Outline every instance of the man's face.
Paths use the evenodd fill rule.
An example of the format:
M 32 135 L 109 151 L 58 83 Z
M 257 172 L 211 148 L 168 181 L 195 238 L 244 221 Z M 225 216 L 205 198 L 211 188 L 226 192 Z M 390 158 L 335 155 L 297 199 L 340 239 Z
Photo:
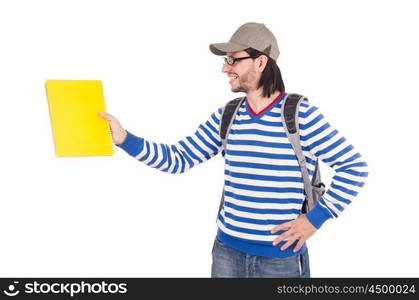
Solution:
M 256 59 L 247 58 L 249 59 L 242 59 L 244 60 L 235 61 L 233 65 L 226 64 L 225 62 L 222 68 L 222 72 L 227 74 L 230 80 L 229 83 L 230 83 L 232 92 L 244 92 L 246 93 L 252 90 L 256 90 L 259 81 L 260 75 L 256 71 Z M 247 57 L 250 55 L 244 51 L 238 51 L 236 52 L 228 52 L 226 56 L 234 58 Z

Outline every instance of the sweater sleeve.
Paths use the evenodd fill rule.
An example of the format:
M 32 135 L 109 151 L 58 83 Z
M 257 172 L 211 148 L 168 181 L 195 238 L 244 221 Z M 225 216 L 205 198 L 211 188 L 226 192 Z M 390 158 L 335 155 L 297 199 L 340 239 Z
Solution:
M 136 159 L 151 167 L 173 174 L 185 172 L 198 164 L 210 159 L 214 156 L 221 150 L 222 144 L 219 135 L 219 126 L 222 107 L 210 116 L 208 120 L 200 125 L 194 134 L 186 137 L 172 145 L 152 142 L 136 136 L 129 132 L 125 141 L 118 146 Z
M 327 219 L 338 217 L 341 212 L 350 204 L 363 186 L 368 175 L 367 164 L 359 152 L 334 128 L 328 123 L 317 107 L 306 102 L 301 104 L 299 115 L 300 119 L 299 127 L 303 152 L 310 153 L 313 159 L 319 159 L 334 169 L 335 173 L 332 179 L 332 182 L 315 207 L 310 211 L 306 215 L 308 219 L 316 228 L 320 228 Z

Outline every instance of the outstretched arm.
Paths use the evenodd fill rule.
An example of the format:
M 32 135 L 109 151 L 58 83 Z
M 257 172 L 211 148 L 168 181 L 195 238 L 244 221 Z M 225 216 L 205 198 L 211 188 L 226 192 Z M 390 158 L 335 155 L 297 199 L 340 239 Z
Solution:
M 102 113 L 98 113 L 108 121 L 111 129 L 113 141 L 116 145 L 138 160 L 152 167 L 168 173 L 182 173 L 188 170 L 194 166 L 211 158 L 219 152 L 222 146 L 218 131 L 221 109 L 214 112 L 206 122 L 200 125 L 193 135 L 188 136 L 172 145 L 152 142 L 136 136 L 125 130 L 117 119 L 113 115 Z

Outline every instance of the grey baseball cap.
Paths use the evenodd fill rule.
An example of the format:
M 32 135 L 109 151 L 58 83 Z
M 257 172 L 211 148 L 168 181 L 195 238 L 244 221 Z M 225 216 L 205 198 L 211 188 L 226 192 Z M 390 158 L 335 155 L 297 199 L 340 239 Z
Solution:
M 276 61 L 279 55 L 279 50 L 275 36 L 272 33 L 264 24 L 260 23 L 249 22 L 244 24 L 238 28 L 227 43 L 218 43 L 210 44 L 210 51 L 216 55 L 226 55 L 227 52 L 234 52 L 243 50 L 248 48 L 252 48 L 269 55 L 272 59 Z

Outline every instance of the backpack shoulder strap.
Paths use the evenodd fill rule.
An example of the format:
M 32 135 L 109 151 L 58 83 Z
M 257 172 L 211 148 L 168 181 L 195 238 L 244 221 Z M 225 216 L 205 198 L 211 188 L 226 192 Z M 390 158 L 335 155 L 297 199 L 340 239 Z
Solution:
M 233 123 L 238 110 L 245 99 L 245 97 L 240 97 L 230 101 L 225 105 L 221 114 L 219 132 L 223 147 L 223 149 L 226 149 L 227 138 L 232 124 Z
M 224 107 L 221 114 L 219 130 L 219 134 L 222 142 L 222 146 L 225 151 L 226 148 L 228 134 L 233 123 L 238 110 L 245 99 L 245 97 L 239 97 L 228 102 Z M 218 211 L 217 220 L 219 215 L 224 203 L 224 187 L 223 190 Z
M 306 199 L 304 205 L 304 211 L 308 206 L 310 209 L 314 206 L 315 202 L 313 195 L 312 187 L 312 183 L 310 179 L 307 167 L 307 163 L 304 155 L 302 151 L 299 130 L 299 120 L 298 116 L 299 112 L 299 107 L 302 101 L 307 101 L 306 97 L 296 94 L 289 94 L 284 100 L 283 104 L 281 106 L 281 114 L 284 124 L 284 128 L 290 142 L 297 158 L 300 166 L 303 179 L 304 183 L 304 188 L 306 195 Z M 317 173 L 320 170 L 316 167 Z
M 284 120 L 286 126 L 284 126 L 288 135 L 288 133 L 293 134 L 298 133 L 298 113 L 300 102 L 307 99 L 305 97 L 298 94 L 289 94 L 285 98 L 282 107 L 281 105 L 282 114 L 283 122 Z

